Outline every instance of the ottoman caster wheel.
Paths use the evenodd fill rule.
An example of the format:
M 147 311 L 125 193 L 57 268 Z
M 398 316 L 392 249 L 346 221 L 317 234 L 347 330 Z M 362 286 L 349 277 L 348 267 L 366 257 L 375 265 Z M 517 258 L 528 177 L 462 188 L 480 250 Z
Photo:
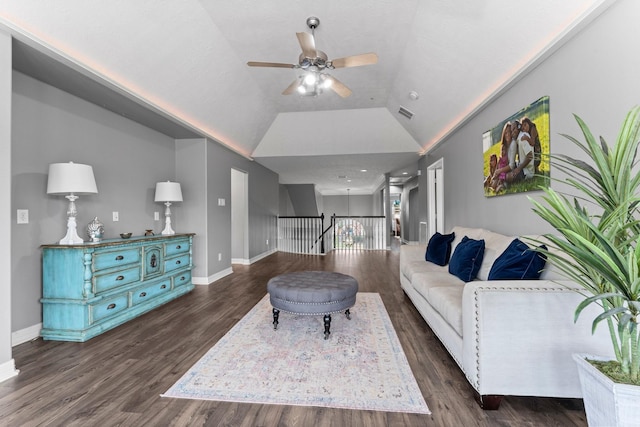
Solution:
M 324 339 L 326 340 L 329 338 L 330 332 L 331 315 L 329 314 L 325 315 L 324 315 L 323 321 L 324 319 Z
M 274 330 L 277 330 L 279 314 L 279 310 L 274 308 L 272 312 L 273 312 L 273 320 Z
M 348 309 L 345 311 L 345 315 L 348 320 L 351 320 L 351 316 L 350 309 Z

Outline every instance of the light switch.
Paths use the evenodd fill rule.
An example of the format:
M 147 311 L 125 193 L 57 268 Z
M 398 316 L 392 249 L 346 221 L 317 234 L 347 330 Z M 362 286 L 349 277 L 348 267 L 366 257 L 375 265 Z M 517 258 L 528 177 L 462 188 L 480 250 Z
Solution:
M 113 221 L 115 222 L 119 221 L 119 212 L 115 211 L 112 213 Z
M 225 206 L 226 202 L 224 198 L 218 198 L 218 206 Z
M 29 213 L 27 209 L 18 209 L 17 212 L 17 224 L 28 224 L 29 222 Z

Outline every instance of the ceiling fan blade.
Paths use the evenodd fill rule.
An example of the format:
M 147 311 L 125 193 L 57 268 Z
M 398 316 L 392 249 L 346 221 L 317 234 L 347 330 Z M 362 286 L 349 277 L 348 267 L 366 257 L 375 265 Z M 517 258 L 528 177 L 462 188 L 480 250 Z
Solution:
M 296 34 L 303 53 L 305 57 L 310 58 L 316 58 L 317 54 L 315 45 L 315 41 L 313 35 L 305 32 L 297 33 Z
M 334 68 L 340 68 L 362 66 L 367 65 L 376 64 L 378 60 L 377 54 L 373 53 L 368 53 L 331 60 L 331 62 Z
M 291 64 L 280 63 L 266 62 L 262 62 L 250 61 L 246 63 L 248 66 L 257 67 L 265 67 L 286 68 L 295 68 L 295 65 Z
M 352 93 L 352 91 L 346 86 L 341 82 L 334 77 L 332 76 L 327 76 L 327 79 L 330 80 L 331 84 L 329 87 L 331 89 L 335 92 L 340 96 L 344 98 L 349 97 Z
M 299 81 L 300 80 L 296 79 L 282 92 L 282 95 L 289 95 L 295 92 L 296 92 L 297 89 L 299 85 Z

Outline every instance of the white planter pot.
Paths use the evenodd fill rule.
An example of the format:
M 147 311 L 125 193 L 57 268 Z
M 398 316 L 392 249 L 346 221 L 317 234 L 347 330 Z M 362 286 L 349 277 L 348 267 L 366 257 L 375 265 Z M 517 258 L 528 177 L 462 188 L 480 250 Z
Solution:
M 594 427 L 640 427 L 640 386 L 615 383 L 586 360 L 585 358 L 592 360 L 609 360 L 596 356 L 581 354 L 574 354 L 573 357 L 577 364 L 587 419 L 589 426 Z

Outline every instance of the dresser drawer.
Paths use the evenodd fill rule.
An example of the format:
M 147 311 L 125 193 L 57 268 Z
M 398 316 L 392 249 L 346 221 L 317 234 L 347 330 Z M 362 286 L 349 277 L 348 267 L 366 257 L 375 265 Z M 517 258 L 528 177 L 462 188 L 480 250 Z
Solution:
M 171 284 L 169 279 L 148 286 L 142 287 L 136 289 L 131 292 L 131 296 L 132 306 L 145 302 L 159 295 L 167 292 L 171 290 Z
M 128 295 L 121 295 L 89 306 L 89 324 L 94 323 L 114 315 L 128 308 Z
M 93 267 L 94 271 L 102 270 L 118 266 L 122 266 L 133 263 L 140 262 L 141 258 L 141 248 L 121 249 L 116 251 L 100 252 L 95 253 L 93 259 Z
M 164 269 L 165 273 L 184 267 L 188 267 L 190 263 L 190 255 L 185 255 L 165 260 Z
M 191 279 L 191 271 L 187 271 L 177 275 L 173 277 L 174 288 L 190 283 Z
M 135 266 L 108 274 L 98 275 L 94 277 L 94 293 L 97 294 L 120 286 L 138 281 L 141 279 L 140 265 Z
M 165 246 L 165 255 L 170 256 L 174 255 L 188 252 L 190 247 L 188 240 L 181 240 L 181 241 L 166 243 Z

